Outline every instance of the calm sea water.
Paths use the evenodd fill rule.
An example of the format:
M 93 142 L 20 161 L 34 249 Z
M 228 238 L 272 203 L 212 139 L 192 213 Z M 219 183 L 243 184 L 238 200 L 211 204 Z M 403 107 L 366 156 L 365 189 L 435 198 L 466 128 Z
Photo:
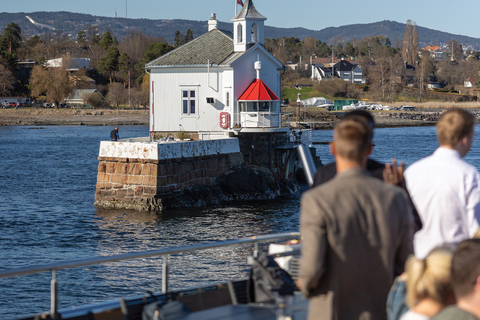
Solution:
M 27 127 L 0 127 L 0 270 L 75 259 L 83 259 L 100 256 L 221 240 L 264 234 L 298 230 L 299 203 L 300 195 L 285 196 L 274 201 L 238 203 L 206 208 L 174 210 L 163 213 L 146 213 L 121 210 L 99 210 L 93 207 L 97 170 L 99 141 L 108 138 L 111 127 L 67 126 Z M 162 258 L 146 259 L 60 271 L 57 275 L 59 284 L 61 308 L 140 294 L 148 290 L 160 292 Z M 252 251 L 252 247 L 233 247 L 199 252 L 193 255 L 175 256 L 170 259 L 170 288 L 175 289 L 209 284 L 230 279 L 245 278 L 249 268 L 245 260 Z M 11 319 L 49 310 L 49 273 L 0 280 L 0 318 Z M 431 153 L 437 147 L 434 127 L 376 129 L 374 140 L 376 145 L 372 157 L 380 161 L 389 161 L 393 156 L 408 164 Z M 143 126 L 125 126 L 120 128 L 121 138 L 148 136 L 148 128 Z M 479 136 L 466 160 L 480 168 Z M 327 145 L 317 145 L 317 150 L 324 163 L 332 161 Z M 332 131 L 314 131 L 314 141 L 331 141 Z

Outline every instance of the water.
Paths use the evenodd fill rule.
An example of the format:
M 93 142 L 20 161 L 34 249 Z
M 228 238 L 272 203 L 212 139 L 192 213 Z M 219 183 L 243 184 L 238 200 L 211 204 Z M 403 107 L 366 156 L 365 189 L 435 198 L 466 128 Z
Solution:
M 99 141 L 108 138 L 111 127 L 69 126 L 25 127 L 0 127 L 0 258 L 0 270 L 73 259 L 83 259 L 100 256 L 221 240 L 264 234 L 298 230 L 299 203 L 300 195 L 285 196 L 274 201 L 237 203 L 207 208 L 174 210 L 159 214 L 116 210 L 98 210 L 93 206 L 97 171 Z M 60 308 L 140 294 L 148 290 L 160 292 L 162 258 L 151 258 L 59 271 Z M 249 268 L 244 258 L 252 252 L 250 245 L 198 252 L 192 255 L 181 255 L 170 258 L 170 289 L 198 286 L 246 277 Z M 0 279 L 0 318 L 10 319 L 49 310 L 49 272 L 37 275 L 4 279 Z M 374 138 L 375 146 L 372 158 L 387 162 L 393 157 L 408 164 L 433 152 L 437 146 L 434 127 L 376 129 Z M 148 128 L 144 126 L 125 126 L 120 128 L 121 138 L 148 136 Z M 480 168 L 480 156 L 476 141 L 466 160 Z M 317 150 L 324 163 L 332 161 L 327 145 L 316 145 Z M 314 131 L 313 140 L 318 141 L 331 141 L 332 131 Z M 215 255 L 218 259 L 209 259 Z

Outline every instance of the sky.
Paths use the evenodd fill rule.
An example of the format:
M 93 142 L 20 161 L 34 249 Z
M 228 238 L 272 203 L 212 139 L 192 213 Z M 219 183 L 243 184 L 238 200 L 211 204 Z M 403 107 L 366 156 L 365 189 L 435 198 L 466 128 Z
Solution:
M 447 0 L 428 1 L 424 0 L 405 0 L 401 1 L 383 0 L 373 0 L 355 1 L 351 0 L 335 1 L 305 0 L 253 0 L 256 8 L 263 15 L 267 17 L 265 24 L 269 26 L 289 28 L 294 27 L 301 27 L 314 30 L 360 23 L 372 23 L 385 20 L 389 20 L 404 23 L 409 19 L 415 22 L 419 26 L 450 33 L 480 38 L 480 29 L 477 25 L 478 14 L 480 7 L 480 1 L 467 0 L 462 2 Z M 216 13 L 218 20 L 228 22 L 235 16 L 236 0 L 80 0 L 0 0 L 0 12 L 6 12 L 67 11 L 101 16 L 114 17 L 116 11 L 118 17 L 157 19 L 181 19 L 207 21 L 212 13 Z

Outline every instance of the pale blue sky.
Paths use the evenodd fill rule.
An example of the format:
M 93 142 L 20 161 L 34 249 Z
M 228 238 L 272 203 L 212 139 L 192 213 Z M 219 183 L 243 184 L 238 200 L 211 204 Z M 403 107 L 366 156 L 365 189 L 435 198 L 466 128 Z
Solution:
M 260 13 L 267 17 L 266 25 L 278 27 L 302 27 L 313 30 L 359 23 L 370 23 L 385 20 L 390 20 L 404 23 L 409 19 L 413 20 L 420 26 L 446 32 L 480 38 L 480 29 L 478 25 L 478 18 L 480 6 L 480 1 L 473 1 L 469 0 L 461 2 L 442 0 L 431 1 L 419 0 L 404 0 L 400 1 L 372 0 L 355 1 L 351 0 L 336 1 L 304 0 L 253 0 L 256 7 Z M 15 0 L 0 0 L 0 12 L 68 11 L 96 15 L 113 17 L 116 9 L 118 17 L 125 17 L 127 7 L 128 18 L 171 19 L 208 20 L 212 12 L 217 13 L 217 20 L 229 22 L 235 13 L 235 0 Z

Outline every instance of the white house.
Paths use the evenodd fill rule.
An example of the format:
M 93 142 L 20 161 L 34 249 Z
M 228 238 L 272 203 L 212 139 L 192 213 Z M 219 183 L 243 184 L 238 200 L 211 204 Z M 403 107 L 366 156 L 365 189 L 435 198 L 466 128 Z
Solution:
M 286 132 L 288 128 L 282 127 L 280 103 L 281 91 L 281 75 L 285 67 L 264 48 L 264 22 L 266 18 L 257 11 L 252 0 L 246 0 L 242 9 L 233 19 L 233 33 L 217 29 L 217 21 L 214 13 L 209 21 L 207 33 L 168 53 L 148 63 L 145 67 L 150 76 L 150 131 L 152 137 L 155 133 L 182 132 L 198 133 L 198 139 L 207 139 L 235 135 L 246 132 Z
M 477 81 L 476 77 L 469 77 L 464 80 L 464 87 L 467 88 L 474 88 L 476 87 L 476 83 Z
M 312 64 L 312 79 L 320 81 L 324 79 L 330 78 L 334 77 L 350 82 L 354 84 L 360 84 L 365 83 L 365 79 L 363 79 L 363 72 L 361 68 L 356 64 L 344 59 L 342 59 L 334 64 L 325 65 L 320 63 Z
M 80 69 L 81 68 L 89 69 L 90 67 L 90 58 L 70 58 L 66 59 L 62 58 L 56 58 L 58 59 L 53 59 L 45 61 L 45 67 L 64 67 L 66 70 L 71 71 L 76 71 Z

